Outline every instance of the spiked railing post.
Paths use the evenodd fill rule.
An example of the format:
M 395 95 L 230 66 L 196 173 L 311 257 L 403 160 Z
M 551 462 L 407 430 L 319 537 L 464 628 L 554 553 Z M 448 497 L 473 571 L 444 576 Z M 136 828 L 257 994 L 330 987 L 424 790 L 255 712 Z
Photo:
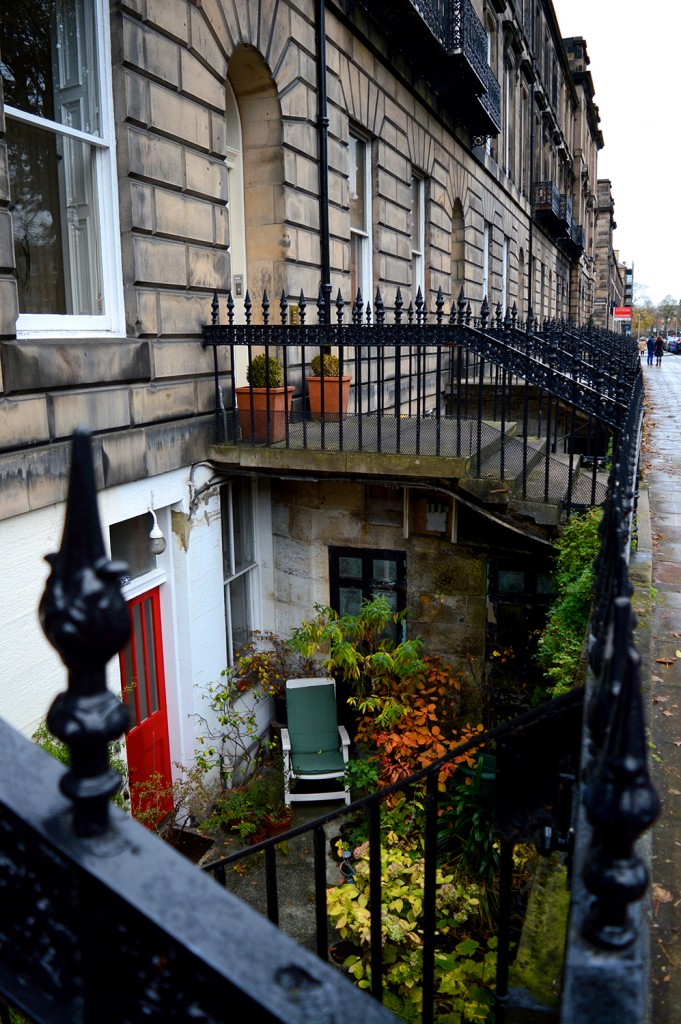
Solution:
M 123 733 L 128 721 L 127 708 L 106 687 L 105 668 L 107 663 L 126 643 L 130 630 L 129 616 L 120 585 L 120 578 L 128 568 L 124 563 L 111 561 L 106 557 L 98 513 L 89 431 L 79 427 L 73 437 L 71 471 L 64 529 L 60 552 L 46 556 L 52 568 L 40 605 L 40 621 L 45 634 L 68 668 L 68 690 L 58 695 L 50 708 L 47 719 L 48 728 L 70 748 L 70 769 L 61 780 L 61 789 L 74 804 L 74 830 L 81 837 L 102 835 L 108 830 L 108 801 L 121 785 L 121 776 L 109 766 L 108 744 Z

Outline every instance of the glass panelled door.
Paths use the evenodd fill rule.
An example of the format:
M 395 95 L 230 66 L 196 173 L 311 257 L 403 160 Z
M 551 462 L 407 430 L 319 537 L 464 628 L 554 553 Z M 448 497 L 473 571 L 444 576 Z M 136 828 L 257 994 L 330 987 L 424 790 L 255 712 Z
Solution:
M 119 657 L 124 698 L 129 709 L 131 722 L 126 738 L 132 810 L 136 814 L 143 813 L 144 819 L 153 825 L 172 809 L 172 783 L 165 695 L 160 605 L 160 592 L 158 587 L 129 601 L 128 606 L 131 620 L 131 639 Z

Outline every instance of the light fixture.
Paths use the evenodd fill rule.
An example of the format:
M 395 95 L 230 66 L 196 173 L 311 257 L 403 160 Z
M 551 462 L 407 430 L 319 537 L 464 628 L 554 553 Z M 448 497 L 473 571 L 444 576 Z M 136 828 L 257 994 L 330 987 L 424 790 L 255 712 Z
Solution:
M 153 555 L 160 555 L 166 550 L 166 540 L 158 524 L 156 514 L 150 506 L 148 510 L 153 518 L 154 524 L 149 534 L 150 544 L 150 549 Z

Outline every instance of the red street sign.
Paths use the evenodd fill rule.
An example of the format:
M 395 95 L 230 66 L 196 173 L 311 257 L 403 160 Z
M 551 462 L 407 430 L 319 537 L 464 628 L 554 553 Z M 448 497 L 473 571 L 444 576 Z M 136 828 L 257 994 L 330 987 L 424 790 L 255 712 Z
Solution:
M 613 314 L 613 318 L 616 320 L 631 320 L 632 316 L 632 307 L 628 306 L 622 306 L 620 307 L 614 307 Z

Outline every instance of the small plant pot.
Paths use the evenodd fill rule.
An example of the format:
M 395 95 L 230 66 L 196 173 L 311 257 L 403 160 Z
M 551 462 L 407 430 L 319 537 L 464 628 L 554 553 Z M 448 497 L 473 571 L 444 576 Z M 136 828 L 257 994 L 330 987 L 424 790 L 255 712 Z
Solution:
M 277 388 L 260 388 L 240 387 L 236 388 L 238 411 L 242 440 L 260 443 L 277 443 L 284 439 L 286 434 L 286 423 L 290 416 L 294 387 L 290 386 Z
M 248 840 L 249 845 L 254 846 L 261 842 L 267 838 L 267 829 L 263 824 L 258 826 L 258 831 L 249 835 Z
M 329 958 L 336 964 L 340 966 L 344 965 L 347 958 L 354 955 L 361 955 L 361 948 L 349 940 L 343 939 L 329 947 Z
M 290 829 L 293 823 L 293 814 L 292 811 L 288 816 L 275 819 L 264 817 L 264 823 L 268 837 L 269 836 L 281 835 Z
M 338 848 L 338 843 L 342 842 L 342 835 L 335 835 L 329 839 L 329 846 L 331 857 L 335 862 L 340 863 L 342 859 L 342 853 Z
M 325 376 L 323 380 L 323 389 L 324 403 L 323 416 L 325 420 L 336 422 L 344 418 L 347 412 L 351 382 L 351 375 L 345 375 L 341 378 L 337 377 Z M 315 422 L 322 419 L 322 377 L 307 377 L 308 393 L 311 417 Z

